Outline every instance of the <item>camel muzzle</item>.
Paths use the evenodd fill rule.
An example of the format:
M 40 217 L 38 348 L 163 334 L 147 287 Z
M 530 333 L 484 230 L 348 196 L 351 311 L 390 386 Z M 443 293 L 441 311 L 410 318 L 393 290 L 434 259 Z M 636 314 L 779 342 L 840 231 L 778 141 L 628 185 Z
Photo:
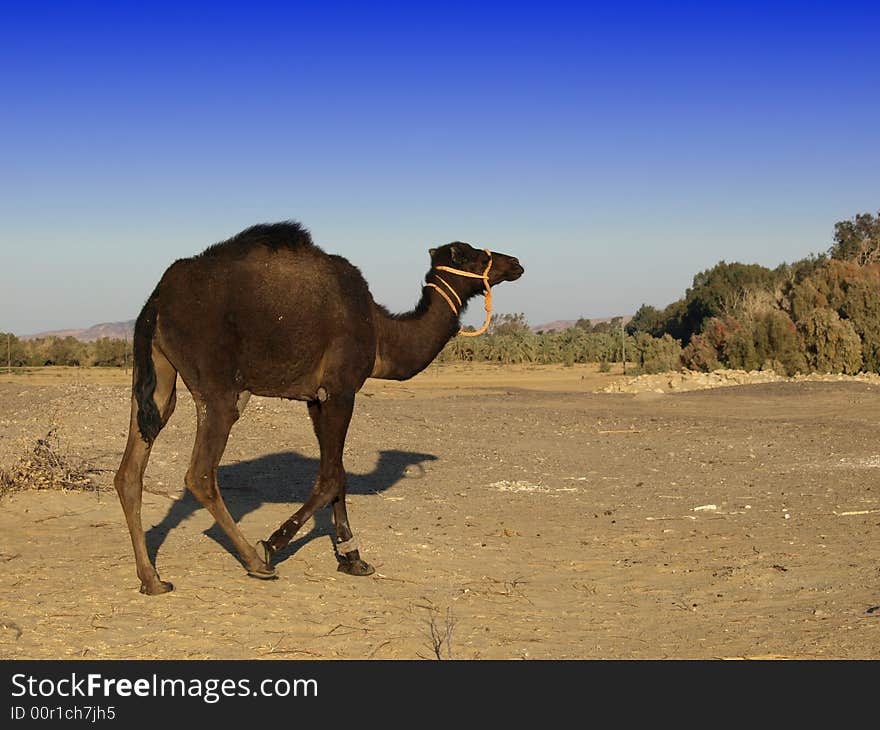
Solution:
M 505 262 L 507 265 L 504 270 L 499 267 L 499 278 L 496 284 L 502 281 L 514 281 L 520 278 L 524 274 L 524 269 L 517 258 L 511 257 Z

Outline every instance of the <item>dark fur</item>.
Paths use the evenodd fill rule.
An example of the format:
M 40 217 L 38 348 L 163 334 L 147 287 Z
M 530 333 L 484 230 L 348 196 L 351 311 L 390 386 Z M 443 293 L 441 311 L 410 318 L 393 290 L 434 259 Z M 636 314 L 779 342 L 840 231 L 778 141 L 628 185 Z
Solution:
M 152 444 L 163 425 L 159 411 L 153 399 L 156 383 L 156 374 L 151 354 L 153 337 L 155 333 L 157 312 L 155 291 L 145 304 L 136 321 L 133 338 L 134 376 L 133 391 L 137 404 L 137 421 L 139 430 L 146 443 Z
M 429 249 L 434 264 L 459 266 L 463 262 L 467 261 L 466 256 L 461 252 L 466 248 L 472 248 L 467 244 L 456 241 L 438 248 Z M 404 321 L 418 319 L 426 313 L 431 302 L 431 289 L 425 285 L 422 290 L 422 295 L 419 301 L 412 310 L 401 313 L 392 313 L 384 306 L 376 304 L 377 310 L 390 319 L 397 321 Z M 475 291 L 482 288 L 482 281 L 474 279 L 466 279 L 455 282 L 464 290 L 464 303 L 458 314 L 463 314 L 467 308 L 467 297 L 472 295 L 470 290 Z M 452 320 L 447 334 L 449 338 L 458 331 L 458 320 Z M 432 277 L 434 270 L 433 265 L 424 277 L 426 282 L 431 281 L 436 282 Z M 456 281 L 455 275 L 444 273 L 446 280 L 450 282 Z M 486 265 L 481 261 L 479 270 L 474 273 L 481 273 Z
M 198 256 L 207 257 L 224 255 L 245 256 L 257 246 L 264 246 L 274 251 L 284 248 L 294 250 L 304 247 L 315 247 L 309 230 L 294 220 L 270 224 L 257 224 L 224 241 L 211 245 Z

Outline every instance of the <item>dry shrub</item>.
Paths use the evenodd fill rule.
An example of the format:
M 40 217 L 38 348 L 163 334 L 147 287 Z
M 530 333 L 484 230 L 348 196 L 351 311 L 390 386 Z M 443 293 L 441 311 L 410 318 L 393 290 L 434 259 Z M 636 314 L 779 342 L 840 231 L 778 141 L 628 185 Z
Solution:
M 54 426 L 44 437 L 37 439 L 36 443 L 21 457 L 11 469 L 0 469 L 0 495 L 16 490 L 39 489 L 51 489 L 97 491 L 98 487 L 94 484 L 90 475 L 98 471 L 81 460 L 63 451 Z
M 439 660 L 443 660 L 443 647 L 446 646 L 446 659 L 453 660 L 453 655 L 452 642 L 454 629 L 456 621 L 451 608 L 447 607 L 444 626 L 439 626 L 437 621 L 438 609 L 431 608 L 428 623 L 429 634 L 431 642 L 431 646 L 435 656 Z

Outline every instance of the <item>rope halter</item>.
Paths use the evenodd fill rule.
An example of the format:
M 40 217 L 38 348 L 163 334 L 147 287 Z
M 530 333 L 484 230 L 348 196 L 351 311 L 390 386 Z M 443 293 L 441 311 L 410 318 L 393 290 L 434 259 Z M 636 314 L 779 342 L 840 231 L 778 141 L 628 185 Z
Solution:
M 483 279 L 484 290 L 483 294 L 485 302 L 486 319 L 481 329 L 471 332 L 467 332 L 460 329 L 457 334 L 463 336 L 476 336 L 485 332 L 490 324 L 491 314 L 492 295 L 488 277 L 492 264 L 492 252 L 488 249 L 483 249 L 487 254 L 489 258 L 486 268 L 482 274 L 478 274 L 445 266 L 435 266 L 432 270 L 439 270 L 470 278 Z M 433 288 L 445 299 L 456 318 L 463 303 L 460 297 L 451 285 L 435 272 L 436 277 L 452 295 L 456 301 L 458 306 L 453 303 L 453 299 L 436 284 L 427 281 L 426 286 Z

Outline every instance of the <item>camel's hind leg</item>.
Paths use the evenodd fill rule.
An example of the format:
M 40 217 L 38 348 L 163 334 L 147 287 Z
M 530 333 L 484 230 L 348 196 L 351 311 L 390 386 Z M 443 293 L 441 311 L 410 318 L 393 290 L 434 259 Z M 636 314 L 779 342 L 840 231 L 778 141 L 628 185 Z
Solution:
M 173 589 L 172 584 L 161 580 L 148 554 L 141 517 L 143 477 L 152 446 L 141 437 L 137 420 L 138 404 L 133 394 L 131 402 L 131 414 L 128 439 L 122 460 L 114 480 L 115 485 L 126 519 L 135 555 L 137 574 L 141 582 L 140 592 L 152 595 L 165 593 Z M 166 424 L 174 409 L 176 401 L 176 384 L 177 372 L 163 354 L 154 348 L 151 355 L 156 375 L 156 385 L 153 397 L 159 412 L 162 426 Z
M 249 575 L 264 579 L 275 578 L 274 570 L 258 556 L 254 547 L 247 541 L 227 509 L 218 488 L 217 479 L 217 468 L 226 445 L 231 428 L 240 415 L 239 405 L 243 402 L 233 393 L 227 397 L 205 398 L 193 393 L 196 403 L 198 422 L 196 439 L 190 465 L 185 478 L 186 485 L 197 499 L 208 509 L 216 521 L 233 543 L 246 567 Z

